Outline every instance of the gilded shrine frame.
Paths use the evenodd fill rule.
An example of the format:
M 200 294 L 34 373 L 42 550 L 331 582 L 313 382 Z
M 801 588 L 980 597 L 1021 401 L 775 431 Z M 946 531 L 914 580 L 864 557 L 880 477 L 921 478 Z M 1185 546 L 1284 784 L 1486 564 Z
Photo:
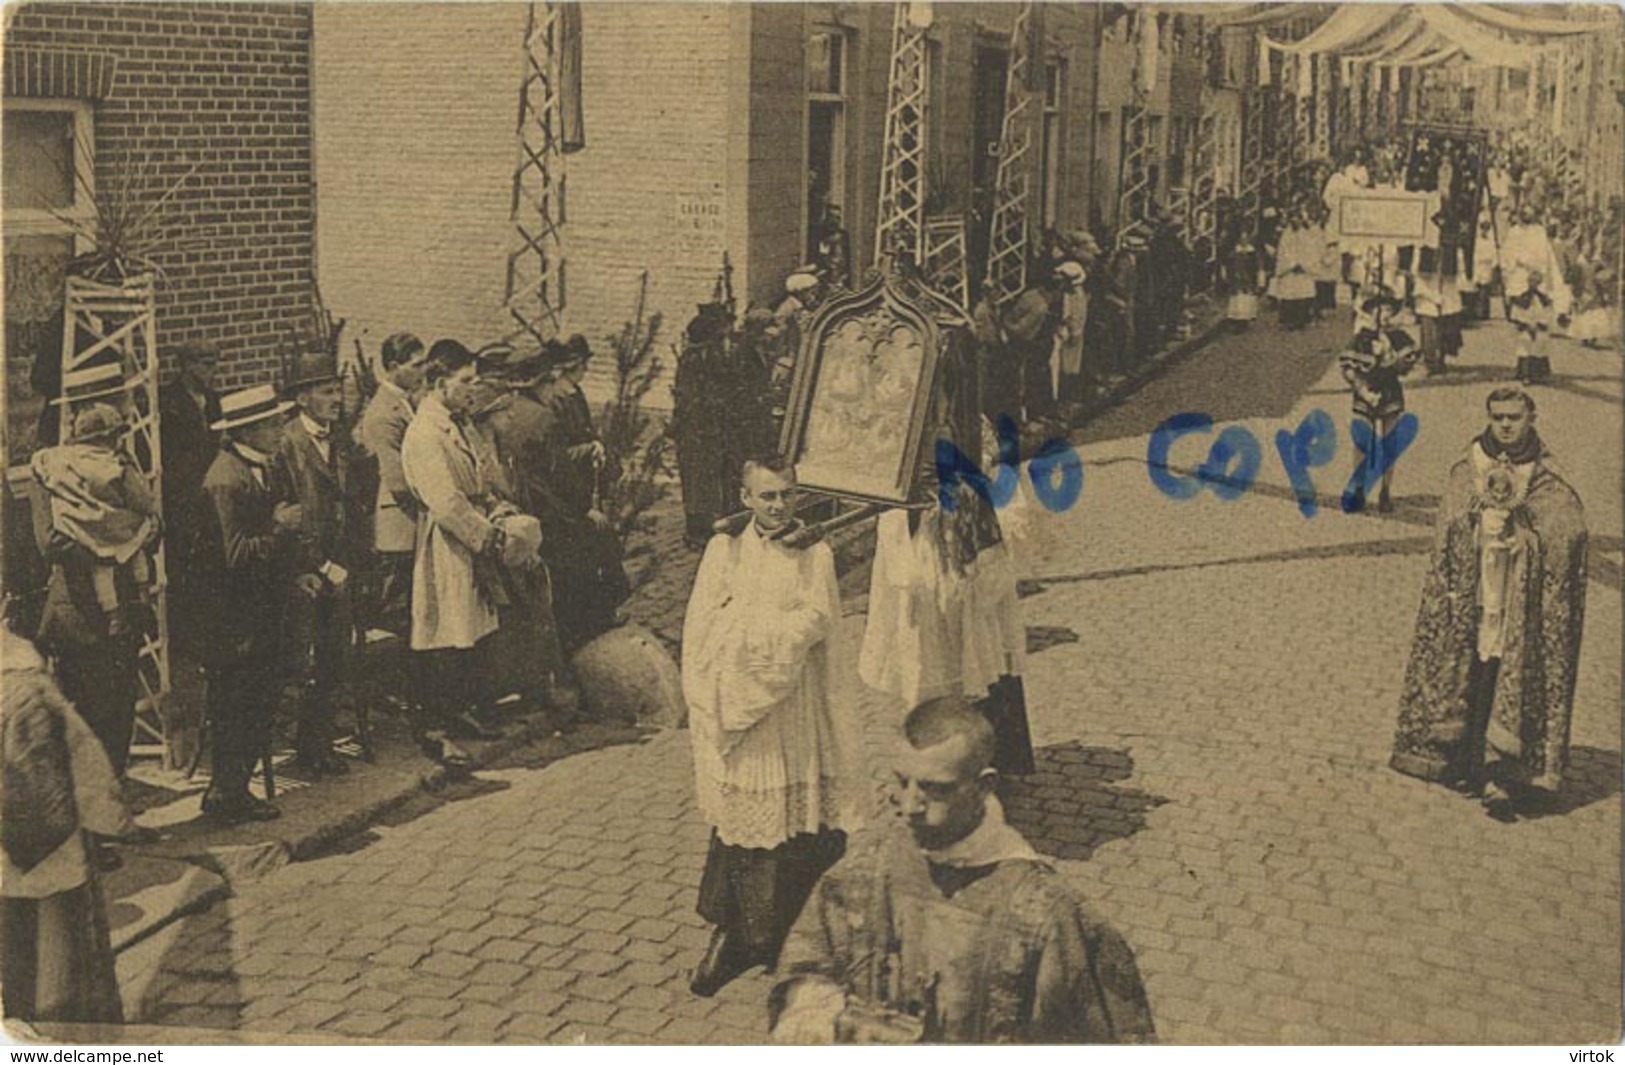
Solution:
M 780 444 L 782 453 L 796 461 L 799 486 L 823 494 L 897 506 L 914 502 L 916 477 L 942 355 L 943 338 L 930 292 L 922 299 L 884 274 L 858 292 L 836 296 L 816 312 L 803 338 Z

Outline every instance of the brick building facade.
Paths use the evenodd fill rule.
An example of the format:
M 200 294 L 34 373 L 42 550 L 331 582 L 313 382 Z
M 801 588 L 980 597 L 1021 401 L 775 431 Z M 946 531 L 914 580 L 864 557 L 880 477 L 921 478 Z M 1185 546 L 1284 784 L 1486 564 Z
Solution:
M 741 298 L 774 303 L 786 276 L 807 258 L 810 230 L 828 205 L 839 206 L 857 267 L 870 262 L 878 192 L 892 27 L 891 4 L 664 4 L 584 6 L 583 89 L 587 147 L 567 159 L 568 328 L 596 339 L 614 333 L 631 312 L 641 271 L 650 271 L 650 309 L 665 315 L 669 340 L 710 295 L 726 250 Z M 348 317 L 370 347 L 396 328 L 483 342 L 510 327 L 502 308 L 505 257 L 512 243 L 509 208 L 525 7 L 505 4 L 333 4 L 315 9 L 313 79 L 319 280 L 333 313 Z M 935 212 L 966 212 L 985 206 L 995 167 L 1013 5 L 943 4 L 930 31 L 931 87 L 927 113 Z M 1088 222 L 1097 7 L 1050 4 L 1034 133 L 1038 222 L 1074 229 Z M 588 390 L 603 392 L 609 367 L 601 359 Z
M 64 217 L 94 218 L 90 188 L 106 198 L 122 187 L 156 199 L 197 168 L 172 194 L 161 216 L 171 237 L 152 254 L 162 272 L 158 310 L 160 352 L 187 341 L 211 341 L 223 349 L 223 385 L 269 378 L 278 342 L 309 324 L 314 220 L 309 79 L 311 8 L 293 4 L 64 3 L 40 2 L 7 8 L 4 47 L 6 357 L 10 465 L 25 459 L 38 402 L 28 386 L 29 371 L 36 358 L 61 358 L 61 268 L 73 239 Z
M 315 16 L 314 81 L 319 277 L 324 298 L 370 350 L 398 328 L 476 344 L 500 337 L 512 326 L 503 308 L 506 257 L 514 239 L 508 213 L 516 158 L 515 122 L 526 12 L 524 4 L 414 4 L 317 5 Z M 586 6 L 583 17 L 586 149 L 567 157 L 567 327 L 599 341 L 631 316 L 642 270 L 650 272 L 650 307 L 667 315 L 666 337 L 674 337 L 710 288 L 741 224 L 725 213 L 735 145 L 730 135 L 733 29 L 744 12 L 723 4 L 664 4 L 657 7 Z

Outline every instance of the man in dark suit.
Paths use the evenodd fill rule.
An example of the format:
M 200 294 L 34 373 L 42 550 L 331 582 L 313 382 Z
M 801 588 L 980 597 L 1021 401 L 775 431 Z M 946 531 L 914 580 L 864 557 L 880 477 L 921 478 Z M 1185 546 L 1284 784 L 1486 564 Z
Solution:
M 322 584 L 318 594 L 293 596 L 290 630 L 297 659 L 305 668 L 296 735 L 299 768 L 314 776 L 346 773 L 348 765 L 332 751 L 334 700 L 346 677 L 354 629 L 350 600 L 350 575 L 357 571 L 364 557 L 361 533 L 365 524 L 358 504 L 357 467 L 360 456 L 348 432 L 339 423 L 343 397 L 336 364 L 329 355 L 318 353 L 301 356 L 287 388 L 299 411 L 283 428 L 276 455 L 276 472 L 289 499 L 301 505 L 300 539 L 304 556 L 302 570 L 319 574 Z
M 211 425 L 225 432 L 224 442 L 207 473 L 202 487 L 218 523 L 219 592 L 230 608 L 220 610 L 213 634 L 207 698 L 211 723 L 211 783 L 202 803 L 205 816 L 229 823 L 270 820 L 280 815 L 275 806 L 250 794 L 248 785 L 255 762 L 266 753 L 281 685 L 281 647 L 284 609 L 290 586 L 307 596 L 320 595 L 323 580 L 314 573 L 297 573 L 300 552 L 297 534 L 303 516 L 299 505 L 277 497 L 271 469 L 281 436 L 282 420 L 292 404 L 279 400 L 272 385 L 260 385 L 229 394 L 222 402 L 222 417 Z
M 418 505 L 405 480 L 401 465 L 401 445 L 421 387 L 426 349 L 422 341 L 411 333 L 397 333 L 384 340 L 380 353 L 381 374 L 375 394 L 368 403 L 355 432 L 355 442 L 377 462 L 378 483 L 372 519 L 372 548 L 376 570 L 376 587 L 370 623 L 404 636 L 410 628 L 409 603 L 416 536 Z
M 543 554 L 553 582 L 554 611 L 564 649 L 570 654 L 617 624 L 617 610 L 631 592 L 621 560 L 621 545 L 602 506 L 602 486 L 613 484 L 619 474 L 596 431 L 587 399 L 581 387 L 592 353 L 586 339 L 578 334 L 562 345 L 554 343 L 543 350 L 542 371 L 552 378 L 533 393 L 539 402 L 541 442 L 538 485 L 557 501 L 556 526 L 544 518 Z
M 212 383 L 220 357 L 219 350 L 209 345 L 187 344 L 174 352 L 181 368 L 176 378 L 161 388 L 159 401 L 162 469 L 162 499 L 169 581 L 170 631 L 174 651 L 190 661 L 207 632 L 216 592 L 210 566 L 216 533 L 212 521 L 212 511 L 202 485 L 220 446 L 220 435 L 210 427 L 221 419 L 220 401 Z

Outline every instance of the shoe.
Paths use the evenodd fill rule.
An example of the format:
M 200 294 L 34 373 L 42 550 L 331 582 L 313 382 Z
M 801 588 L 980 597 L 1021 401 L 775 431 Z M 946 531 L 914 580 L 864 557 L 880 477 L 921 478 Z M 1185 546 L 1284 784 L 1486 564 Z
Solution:
M 110 848 L 95 842 L 90 848 L 90 859 L 98 873 L 109 873 L 117 870 L 122 867 L 124 863 L 122 857 Z
M 1485 787 L 1481 799 L 1482 804 L 1488 816 L 1502 823 L 1515 823 L 1518 819 L 1517 801 L 1512 795 L 1498 785 L 1491 783 Z
M 466 776 L 471 769 L 472 759 L 462 748 L 441 734 L 431 733 L 423 736 L 418 742 L 420 749 L 424 755 L 444 768 L 453 775 Z
M 706 953 L 695 970 L 690 983 L 690 991 L 698 997 L 709 998 L 756 963 L 748 950 L 737 945 L 735 940 L 721 927 L 714 931 Z
M 277 819 L 282 813 L 274 804 L 251 795 L 244 794 L 228 799 L 217 800 L 210 796 L 204 799 L 202 811 L 204 816 L 219 823 L 228 825 L 252 822 L 265 822 Z
M 326 776 L 342 776 L 349 772 L 347 761 L 338 755 L 329 752 L 324 754 L 302 755 L 295 758 L 293 766 L 298 773 L 311 779 L 316 779 Z
M 1443 782 L 1444 786 L 1457 793 L 1472 798 L 1482 798 L 1484 794 L 1486 785 L 1485 780 L 1465 776 Z
M 158 830 L 145 826 L 135 825 L 127 832 L 119 836 L 107 838 L 109 843 L 119 846 L 137 846 L 158 843 L 163 837 Z
M 483 724 L 468 710 L 451 718 L 447 723 L 446 734 L 454 738 L 468 740 L 494 740 L 503 738 L 504 734 Z

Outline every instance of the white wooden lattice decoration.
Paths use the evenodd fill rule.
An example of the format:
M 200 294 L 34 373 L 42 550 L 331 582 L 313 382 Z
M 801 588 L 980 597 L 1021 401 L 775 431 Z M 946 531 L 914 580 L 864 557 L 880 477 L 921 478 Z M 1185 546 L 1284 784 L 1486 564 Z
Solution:
M 984 291 L 997 307 L 1014 298 L 1026 287 L 1026 277 L 1032 154 L 1032 94 L 1030 90 L 1030 65 L 1042 59 L 1031 54 L 1030 27 L 1033 14 L 1032 2 L 1024 2 L 1017 9 L 1011 33 L 1005 98 Z
M 565 220 L 566 181 L 564 167 L 561 57 L 563 22 L 559 4 L 532 2 L 528 7 L 516 137 L 520 154 L 513 178 L 510 216 L 517 242 L 507 258 L 505 307 L 513 323 L 512 337 L 528 337 L 540 343 L 559 335 L 566 298 L 566 261 L 561 230 Z
M 964 309 L 969 307 L 969 281 L 965 218 L 959 214 L 929 218 L 925 224 L 920 270 L 925 283 L 940 295 Z
M 895 8 L 884 144 L 874 254 L 874 264 L 878 266 L 888 254 L 918 265 L 923 254 L 924 206 L 926 191 L 926 135 L 924 111 L 928 89 L 925 27 L 910 19 L 910 3 L 896 3 Z
M 115 285 L 68 275 L 65 284 L 63 363 L 64 374 L 115 355 L 123 367 L 131 428 L 128 447 L 161 515 L 162 481 L 159 416 L 155 278 L 145 273 Z M 167 744 L 163 706 L 171 690 L 165 554 L 161 538 L 149 552 L 151 579 L 140 625 L 138 668 L 139 695 L 131 755 L 163 755 L 168 769 L 180 755 Z M 66 439 L 71 409 L 64 403 L 61 413 L 62 439 Z

